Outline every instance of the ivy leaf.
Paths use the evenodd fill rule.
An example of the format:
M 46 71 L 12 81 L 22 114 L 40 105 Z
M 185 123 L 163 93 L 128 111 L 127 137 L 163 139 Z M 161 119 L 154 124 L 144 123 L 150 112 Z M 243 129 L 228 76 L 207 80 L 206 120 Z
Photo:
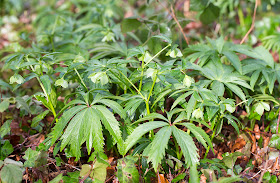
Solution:
M 0 148 L 0 160 L 3 160 L 14 151 L 14 149 L 12 145 L 8 140 L 5 140 L 3 146 L 2 143 L 3 141 L 0 142 L 1 147 Z
M 269 143 L 269 146 L 275 148 L 277 148 L 279 151 L 280 147 L 280 138 L 279 134 L 273 134 Z
M 4 183 L 21 183 L 22 181 L 22 176 L 23 170 L 18 166 L 14 164 L 8 164 L 6 165 L 1 169 L 0 173 L 1 181 Z
M 63 181 L 63 174 L 62 173 L 58 175 L 55 177 L 55 178 L 48 182 L 51 183 L 57 183 L 61 182 L 62 179 Z
M 107 165 L 96 161 L 93 166 L 86 164 L 82 165 L 82 168 L 80 172 L 80 176 L 83 177 L 89 174 L 90 172 L 89 177 L 95 180 L 93 181 L 95 182 L 105 182 L 107 173 L 106 169 L 107 167 Z
M 25 151 L 25 155 L 23 157 L 26 161 L 24 162 L 24 166 L 27 167 L 35 167 L 36 160 L 38 159 L 40 152 L 38 151 L 33 150 L 30 148 L 29 148 Z
M 138 159 L 137 157 L 134 157 L 130 155 L 118 160 L 117 169 L 117 177 L 120 182 L 120 183 L 135 182 L 139 182 L 139 173 L 135 165 L 135 164 Z

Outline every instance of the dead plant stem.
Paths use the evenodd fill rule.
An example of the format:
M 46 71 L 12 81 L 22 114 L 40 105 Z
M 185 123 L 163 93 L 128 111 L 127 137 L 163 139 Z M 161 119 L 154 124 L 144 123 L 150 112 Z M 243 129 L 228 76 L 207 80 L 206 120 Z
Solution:
M 255 23 L 256 13 L 258 5 L 258 1 L 260 0 L 255 0 L 255 4 L 253 16 L 252 23 L 250 28 L 243 38 L 241 42 L 240 41 L 240 45 L 244 43 L 247 38 L 254 28 L 255 27 Z

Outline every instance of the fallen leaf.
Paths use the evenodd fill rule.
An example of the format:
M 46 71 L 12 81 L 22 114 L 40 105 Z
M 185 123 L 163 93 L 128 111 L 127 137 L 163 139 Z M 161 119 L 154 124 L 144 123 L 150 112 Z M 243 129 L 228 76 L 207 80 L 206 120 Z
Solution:
M 260 138 L 260 130 L 258 124 L 255 124 L 254 129 L 256 139 L 259 140 Z
M 240 137 L 236 139 L 234 144 L 231 150 L 233 152 L 242 148 L 246 145 L 246 143 L 244 139 Z
M 167 179 L 165 179 L 164 174 L 158 174 L 158 183 L 169 183 Z

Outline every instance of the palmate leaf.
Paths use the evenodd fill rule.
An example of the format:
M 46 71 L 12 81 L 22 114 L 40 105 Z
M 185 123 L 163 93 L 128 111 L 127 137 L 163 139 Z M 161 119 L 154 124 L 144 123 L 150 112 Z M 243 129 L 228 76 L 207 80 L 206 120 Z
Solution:
M 160 121 L 155 121 L 151 122 L 145 123 L 139 126 L 135 129 L 134 130 L 128 137 L 125 142 L 125 153 L 127 153 L 130 148 L 132 148 L 142 136 L 148 132 L 157 128 L 158 128 L 169 125 L 168 124 L 168 123 Z
M 65 112 L 64 113 L 59 119 L 55 126 L 54 126 L 53 130 L 50 135 L 52 139 L 52 144 L 54 144 L 57 139 L 61 136 L 63 131 L 70 119 L 80 111 L 86 108 L 86 106 L 84 105 L 80 105 L 78 106 L 72 107 L 72 108 Z
M 188 128 L 198 141 L 201 142 L 204 147 L 207 148 L 207 146 L 206 142 L 208 143 L 208 147 L 209 146 L 212 148 L 213 152 L 214 152 L 211 140 L 204 130 L 202 128 L 198 127 L 191 123 L 183 123 L 179 124 L 182 125 Z
M 239 97 L 240 97 L 241 100 L 246 100 L 245 94 L 243 92 L 237 85 L 230 83 L 225 83 L 226 86 L 231 90 Z
M 102 131 L 102 127 L 100 122 L 99 113 L 97 113 L 97 111 L 90 107 L 90 108 L 85 109 L 84 123 L 83 124 L 82 128 L 84 132 L 85 138 L 89 140 L 86 141 L 87 148 L 89 151 L 92 147 L 92 145 L 95 149 L 95 150 L 99 152 L 102 151 L 104 142 L 103 140 Z M 90 153 L 90 151 L 87 152 Z
M 181 147 L 181 149 L 185 158 L 185 162 L 188 167 L 192 165 L 196 165 L 199 161 L 198 157 L 199 157 L 198 153 L 197 152 L 198 150 L 196 146 L 195 145 L 193 140 L 189 134 L 179 129 L 174 126 L 172 126 L 172 133 L 180 147 Z
M 168 142 L 170 138 L 172 131 L 170 126 L 166 126 L 162 128 L 156 133 L 155 137 L 152 142 L 150 148 L 148 161 L 150 161 L 153 163 L 153 167 L 156 171 L 157 170 L 158 164 L 162 162 L 161 161 L 163 157 L 165 154 L 165 149 L 167 148 Z
M 52 142 L 53 143 L 61 136 L 61 143 L 61 150 L 65 148 L 69 144 L 71 152 L 78 160 L 81 156 L 80 147 L 85 141 L 89 154 L 91 151 L 92 147 L 98 152 L 103 152 L 103 148 L 104 142 L 102 130 L 102 124 L 107 129 L 112 136 L 114 141 L 114 143 L 118 143 L 118 147 L 121 154 L 124 151 L 122 138 L 121 133 L 119 126 L 119 122 L 115 118 L 112 112 L 103 105 L 98 105 L 98 103 L 103 104 L 110 105 L 114 111 L 120 113 L 121 117 L 125 117 L 125 114 L 121 106 L 117 103 L 108 99 L 101 99 L 97 96 L 93 102 L 91 106 L 86 105 L 83 101 L 81 105 L 73 107 L 64 113 L 55 126 L 51 134 Z M 62 136 L 62 133 L 65 128 L 65 131 Z M 109 104 L 110 100 L 112 102 Z

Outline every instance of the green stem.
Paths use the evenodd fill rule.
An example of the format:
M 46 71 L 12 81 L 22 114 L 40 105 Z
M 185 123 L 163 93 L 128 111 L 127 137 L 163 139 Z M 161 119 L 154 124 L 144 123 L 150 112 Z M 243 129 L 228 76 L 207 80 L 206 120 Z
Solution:
M 75 71 L 81 81 L 82 84 L 87 91 L 88 91 L 88 89 L 85 84 L 79 73 L 75 67 L 74 69 Z
M 125 78 L 133 87 L 144 100 L 147 101 L 147 100 L 138 89 L 131 81 L 131 80 L 126 77 L 122 72 L 120 72 Z
M 149 103 L 149 101 L 145 101 L 147 111 L 147 115 L 150 114 Z
M 108 71 L 112 74 L 121 81 L 122 81 L 120 77 L 117 75 L 111 70 Z M 122 88 L 121 84 L 120 87 L 124 90 L 124 94 L 128 93 L 127 92 L 127 89 L 126 88 Z M 134 94 L 134 92 L 129 86 L 128 89 L 132 92 L 130 93 Z M 125 85 L 126 87 L 126 84 Z
M 174 141 L 176 151 L 177 159 L 180 160 L 182 156 L 181 155 L 178 143 L 177 142 L 175 138 Z
M 141 91 L 143 79 L 144 71 L 144 62 L 142 62 L 142 64 L 141 77 L 139 87 L 139 91 Z
M 208 154 L 210 150 L 210 146 L 208 146 L 208 147 L 205 154 L 204 159 L 206 159 Z M 215 136 L 215 130 L 214 130 L 211 137 L 211 141 L 212 143 Z
M 145 67 L 146 66 L 155 58 L 162 52 L 166 49 L 172 45 L 170 44 L 169 44 L 161 50 L 148 61 L 147 62 L 144 66 Z
M 149 95 L 147 99 L 148 102 L 152 94 L 153 89 L 155 85 L 157 79 L 157 75 L 156 75 L 153 82 L 152 86 L 150 90 Z M 156 74 L 157 74 L 157 73 L 156 72 Z
M 38 81 L 40 85 L 40 86 L 42 89 L 44 93 L 47 98 L 48 101 L 50 105 L 50 109 L 53 114 L 54 117 L 57 123 L 58 119 L 57 118 L 56 119 L 57 115 L 51 100 L 50 101 L 50 97 L 47 93 L 46 90 L 39 77 L 37 75 L 36 78 Z M 33 66 L 31 64 L 30 67 L 33 72 L 35 72 L 35 70 Z M 29 55 L 26 55 L 26 59 L 29 63 L 30 62 L 28 56 Z

